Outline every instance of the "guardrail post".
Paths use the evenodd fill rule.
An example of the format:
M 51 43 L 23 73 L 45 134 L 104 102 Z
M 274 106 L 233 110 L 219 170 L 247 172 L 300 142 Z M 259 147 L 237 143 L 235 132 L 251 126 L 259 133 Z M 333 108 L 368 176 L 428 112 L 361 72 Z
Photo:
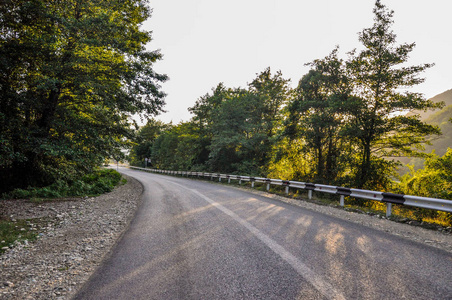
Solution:
M 288 195 L 289 193 L 289 186 L 286 186 L 285 189 L 285 194 Z
M 345 196 L 343 195 L 341 195 L 340 198 L 340 206 L 344 207 L 344 200 Z
M 390 217 L 392 212 L 392 203 L 388 202 L 386 204 L 386 217 Z
M 221 176 L 219 176 L 219 182 L 221 182 Z
M 267 183 L 267 185 L 266 190 L 269 191 L 270 189 L 270 183 Z
M 310 199 L 311 201 L 312 197 L 312 190 L 308 190 L 308 199 Z
M 254 188 L 254 181 L 251 181 L 251 187 Z
M 229 176 L 228 178 L 228 183 L 229 185 L 231 180 Z

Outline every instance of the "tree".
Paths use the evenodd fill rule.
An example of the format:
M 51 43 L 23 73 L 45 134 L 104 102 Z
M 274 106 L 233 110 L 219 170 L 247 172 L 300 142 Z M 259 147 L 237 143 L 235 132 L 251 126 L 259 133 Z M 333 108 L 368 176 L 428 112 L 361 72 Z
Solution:
M 135 140 L 136 144 L 132 148 L 129 157 L 131 165 L 145 165 L 145 159 L 151 158 L 153 145 L 158 136 L 167 129 L 171 127 L 170 126 L 161 121 L 153 119 L 149 119 L 147 123 L 142 127 L 138 130 L 137 135 Z
M 353 95 L 346 104 L 349 116 L 347 135 L 356 141 L 359 145 L 360 153 L 358 169 L 356 176 L 356 186 L 360 188 L 364 187 L 372 177 L 378 177 L 377 173 L 385 170 L 391 162 L 385 161 L 382 157 L 417 155 L 416 147 L 420 147 L 426 140 L 426 135 L 440 133 L 438 127 L 428 125 L 420 120 L 418 115 L 408 116 L 402 113 L 411 110 L 424 110 L 437 108 L 439 106 L 425 99 L 422 94 L 411 92 L 404 92 L 400 90 L 422 83 L 424 79 L 418 77 L 421 72 L 433 65 L 427 64 L 407 67 L 402 65 L 407 62 L 410 52 L 415 48 L 415 43 L 396 45 L 396 36 L 391 29 L 393 15 L 393 11 L 388 11 L 384 5 L 378 0 L 373 10 L 375 16 L 373 26 L 362 31 L 359 35 L 359 40 L 365 48 L 357 54 L 353 51 L 347 65 L 349 75 L 354 85 Z
M 192 121 L 199 126 L 201 130 L 208 130 L 212 124 L 214 116 L 214 112 L 227 98 L 231 91 L 225 87 L 223 83 L 219 83 L 215 88 L 212 88 L 212 94 L 207 94 L 199 98 L 196 102 L 194 106 L 188 109 L 193 116 Z
M 214 116 L 214 121 L 211 127 L 212 136 L 208 164 L 211 170 L 219 172 L 228 172 L 233 173 L 244 169 L 243 166 L 251 173 L 256 174 L 259 167 L 259 163 L 263 152 L 260 148 L 265 137 L 260 127 L 261 117 L 259 113 L 259 103 L 257 97 L 246 90 L 238 88 L 234 90 L 229 90 L 229 95 L 215 111 Z
M 153 144 L 152 149 L 152 157 L 153 165 L 158 168 L 176 170 L 190 170 L 197 169 L 199 164 L 200 158 L 204 149 L 202 138 L 199 134 L 199 128 L 192 122 L 185 122 L 171 127 L 160 134 Z
M 132 114 L 141 113 L 145 116 L 155 115 L 161 111 L 164 104 L 164 94 L 160 90 L 159 83 L 168 78 L 153 71 L 152 65 L 162 57 L 158 51 L 146 51 L 145 45 L 152 40 L 150 32 L 140 30 L 139 25 L 149 17 L 151 12 L 143 0 L 62 0 L 58 1 L 42 0 L 5 0 L 0 7 L 0 142 L 2 146 L 0 152 L 0 179 L 2 191 L 12 188 L 48 184 L 59 177 L 69 177 L 92 168 L 108 156 L 117 155 L 128 137 L 132 136 L 129 118 Z
M 277 72 L 273 77 L 269 67 L 257 76 L 249 85 L 248 89 L 239 88 L 233 89 L 227 88 L 221 83 L 212 90 L 212 94 L 207 94 L 201 97 L 189 111 L 194 115 L 191 122 L 198 126 L 202 151 L 199 158 L 205 158 L 207 153 L 208 160 L 204 160 L 206 168 L 213 171 L 230 172 L 237 172 L 241 170 L 258 174 L 264 173 L 265 167 L 269 160 L 269 155 L 273 142 L 272 138 L 282 121 L 281 109 L 292 92 L 288 86 L 289 80 L 283 79 L 281 72 Z
M 317 182 L 333 184 L 339 172 L 338 158 L 345 149 L 340 135 L 345 119 L 342 108 L 343 104 L 348 98 L 351 92 L 351 86 L 345 72 L 345 66 L 342 60 L 337 57 L 337 47 L 331 54 L 323 59 L 316 60 L 308 65 L 314 67 L 298 82 L 297 95 L 288 105 L 288 116 L 286 123 L 285 135 L 293 141 L 301 138 L 305 141 L 304 146 L 305 152 L 314 151 L 315 176 L 311 178 Z
M 275 75 L 272 76 L 270 67 L 269 67 L 255 77 L 255 79 L 249 84 L 249 91 L 258 97 L 259 99 L 261 109 L 263 126 L 268 137 L 271 138 L 276 132 L 282 124 L 281 124 L 283 116 L 281 108 L 285 105 L 292 95 L 292 91 L 289 85 L 290 80 L 282 77 L 281 71 L 277 71 Z

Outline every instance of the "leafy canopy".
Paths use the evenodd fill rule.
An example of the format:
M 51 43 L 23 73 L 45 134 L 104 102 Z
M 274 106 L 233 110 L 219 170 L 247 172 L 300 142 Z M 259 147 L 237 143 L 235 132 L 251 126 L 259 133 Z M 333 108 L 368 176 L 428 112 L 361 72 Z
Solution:
M 2 146 L 0 152 L 0 178 L 3 190 L 15 185 L 20 186 L 48 184 L 63 176 L 73 176 L 77 173 L 91 168 L 108 156 L 118 157 L 127 137 L 131 136 L 129 116 L 138 113 L 149 116 L 159 113 L 164 105 L 164 93 L 160 91 L 159 83 L 168 78 L 153 71 L 152 65 L 162 57 L 159 52 L 146 50 L 145 45 L 151 41 L 151 33 L 140 29 L 140 25 L 152 14 L 146 1 L 132 0 L 58 0 L 5 0 L 0 7 L 0 142 Z

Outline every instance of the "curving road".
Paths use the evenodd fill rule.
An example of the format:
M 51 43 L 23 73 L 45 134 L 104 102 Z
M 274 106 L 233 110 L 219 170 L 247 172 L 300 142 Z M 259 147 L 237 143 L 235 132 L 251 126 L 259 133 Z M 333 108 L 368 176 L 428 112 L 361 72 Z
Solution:
M 206 182 L 165 176 L 124 169 L 120 171 L 137 179 L 145 186 L 143 202 L 129 228 L 107 259 L 74 299 L 298 299 L 452 299 L 452 255 L 447 252 L 383 232 L 233 188 Z

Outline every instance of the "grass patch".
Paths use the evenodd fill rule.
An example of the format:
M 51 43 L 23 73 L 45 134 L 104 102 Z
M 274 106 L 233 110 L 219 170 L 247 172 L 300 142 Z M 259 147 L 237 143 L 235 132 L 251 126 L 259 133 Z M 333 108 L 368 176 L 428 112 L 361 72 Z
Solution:
M 112 191 L 117 184 L 124 184 L 128 181 L 122 178 L 121 174 L 112 169 L 100 169 L 85 175 L 81 178 L 67 182 L 63 181 L 57 181 L 49 186 L 40 188 L 30 187 L 27 189 L 17 189 L 9 193 L 3 194 L 3 198 L 18 199 L 29 199 L 36 203 L 42 203 L 46 199 L 70 197 L 85 196 L 93 196 L 98 195 Z
M 14 222 L 5 220 L 0 220 L 0 254 L 6 251 L 5 247 L 12 247 L 15 241 L 22 241 L 26 240 L 31 241 L 35 240 L 37 236 L 37 231 L 33 231 L 30 225 L 30 220 L 18 220 Z

